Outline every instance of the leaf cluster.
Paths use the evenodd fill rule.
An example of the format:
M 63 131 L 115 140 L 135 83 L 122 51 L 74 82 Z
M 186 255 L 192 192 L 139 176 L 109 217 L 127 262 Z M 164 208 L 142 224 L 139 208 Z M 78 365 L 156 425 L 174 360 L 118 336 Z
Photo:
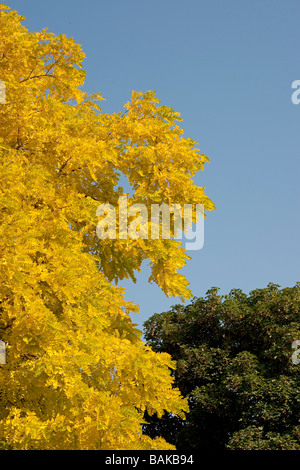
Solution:
M 267 288 L 253 290 L 248 296 L 239 289 L 233 289 L 228 295 L 220 296 L 217 288 L 210 289 L 205 298 L 196 298 L 187 306 L 176 305 L 170 311 L 153 315 L 145 324 L 145 339 L 155 351 L 168 352 L 176 362 L 175 383 L 189 402 L 190 409 L 185 422 L 167 413 L 159 420 L 153 417 L 145 427 L 145 432 L 154 437 L 158 431 L 161 435 L 171 435 L 178 449 L 262 449 L 300 449 L 299 433 L 300 415 L 300 369 L 292 360 L 292 343 L 300 337 L 299 319 L 300 305 L 300 284 L 282 289 L 271 282 Z

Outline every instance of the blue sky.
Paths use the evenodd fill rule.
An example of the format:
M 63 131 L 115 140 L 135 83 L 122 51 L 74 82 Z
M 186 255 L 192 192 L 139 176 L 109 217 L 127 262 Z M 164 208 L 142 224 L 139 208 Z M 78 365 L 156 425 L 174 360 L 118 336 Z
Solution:
M 300 106 L 292 103 L 292 81 L 300 80 L 299 31 L 300 4 L 298 0 L 229 0 L 225 2 L 221 0 L 154 0 L 150 1 L 53 0 L 49 2 L 34 0 L 6 0 L 5 4 L 27 17 L 24 24 L 29 30 L 36 31 L 46 27 L 52 32 L 73 37 L 82 47 L 87 56 L 84 65 L 87 75 L 85 90 L 92 93 L 100 91 L 107 100 L 101 104 L 104 112 L 119 112 L 130 98 L 132 90 L 142 91 L 153 90 L 164 105 L 170 106 L 182 114 L 185 137 L 191 137 L 199 143 L 200 150 L 210 158 L 210 162 L 196 177 L 196 183 L 206 187 L 206 193 L 215 202 L 216 210 L 209 213 L 205 223 L 205 241 L 202 250 L 188 252 L 193 258 L 182 271 L 189 281 L 194 297 L 205 296 L 206 291 L 213 286 L 219 287 L 222 295 L 234 288 L 240 288 L 246 293 L 256 288 L 264 288 L 271 281 L 283 287 L 292 286 L 299 280 L 300 200 L 300 144 Z M 138 277 L 137 285 L 127 281 L 119 284 L 127 288 L 126 298 L 140 304 L 140 314 L 132 317 L 139 327 L 150 315 L 164 311 L 180 301 L 176 298 L 166 298 L 157 286 L 148 284 L 149 271 L 146 265 Z

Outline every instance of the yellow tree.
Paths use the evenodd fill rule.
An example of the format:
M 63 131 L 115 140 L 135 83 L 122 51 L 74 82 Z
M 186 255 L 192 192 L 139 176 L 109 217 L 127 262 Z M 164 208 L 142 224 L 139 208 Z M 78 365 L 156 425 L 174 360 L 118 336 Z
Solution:
M 157 283 L 165 293 L 187 299 L 191 294 L 186 280 L 179 272 L 188 258 L 179 241 L 172 239 L 98 239 L 96 232 L 98 206 L 106 202 L 116 206 L 123 191 L 120 182 L 120 175 L 127 177 L 132 189 L 129 204 L 142 203 L 148 208 L 154 203 L 203 204 L 207 211 L 215 207 L 202 188 L 195 185 L 192 178 L 209 158 L 199 153 L 194 141 L 183 137 L 183 131 L 176 124 L 179 114 L 160 103 L 153 92 L 140 93 L 134 92 L 123 113 L 104 114 L 99 106 L 100 95 L 91 96 L 81 90 L 86 75 L 82 68 L 84 56 L 80 46 L 64 35 L 57 36 L 45 30 L 34 34 L 25 28 L 17 12 L 1 4 L 0 21 L 0 77 L 6 88 L 6 104 L 0 104 L 0 218 L 0 339 L 6 343 L 7 363 L 0 365 L 0 440 L 3 446 L 15 449 L 155 449 L 173 448 L 162 439 L 153 440 L 141 433 L 144 412 L 162 414 L 164 410 L 182 416 L 188 407 L 173 383 L 170 371 L 175 365 L 167 354 L 153 352 L 143 341 L 129 315 L 139 308 L 124 299 L 124 289 L 114 285 L 114 281 L 135 276 L 145 258 L 149 260 L 152 270 L 150 280 Z

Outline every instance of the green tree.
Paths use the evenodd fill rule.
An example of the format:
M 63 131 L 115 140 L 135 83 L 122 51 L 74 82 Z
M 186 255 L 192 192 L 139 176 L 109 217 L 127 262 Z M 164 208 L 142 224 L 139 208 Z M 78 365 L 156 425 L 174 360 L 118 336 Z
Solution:
M 293 287 L 280 290 L 280 286 L 270 283 L 267 288 L 253 290 L 248 296 L 239 289 L 232 289 L 229 295 L 219 296 L 217 287 L 210 289 L 205 298 L 196 298 L 187 306 L 176 305 L 170 311 L 154 315 L 144 323 L 146 341 L 156 351 L 169 353 L 176 362 L 175 383 L 189 402 L 190 410 L 185 421 L 167 412 L 160 420 L 155 416 L 146 418 L 148 422 L 143 431 L 150 436 L 160 435 L 169 437 L 179 450 L 219 450 L 223 449 L 258 450 L 300 449 L 300 365 L 291 359 L 295 351 L 292 347 L 293 342 L 300 339 L 299 317 L 300 307 L 300 282 Z

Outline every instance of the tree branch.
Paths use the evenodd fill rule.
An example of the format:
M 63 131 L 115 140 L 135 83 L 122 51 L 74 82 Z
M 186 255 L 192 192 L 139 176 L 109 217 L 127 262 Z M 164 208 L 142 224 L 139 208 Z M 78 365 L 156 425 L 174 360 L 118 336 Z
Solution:
M 30 77 L 30 76 L 25 79 L 20 80 L 20 83 L 22 83 L 31 79 L 40 78 L 44 77 L 55 78 L 55 76 L 51 74 L 40 74 L 42 75 L 37 75 Z

